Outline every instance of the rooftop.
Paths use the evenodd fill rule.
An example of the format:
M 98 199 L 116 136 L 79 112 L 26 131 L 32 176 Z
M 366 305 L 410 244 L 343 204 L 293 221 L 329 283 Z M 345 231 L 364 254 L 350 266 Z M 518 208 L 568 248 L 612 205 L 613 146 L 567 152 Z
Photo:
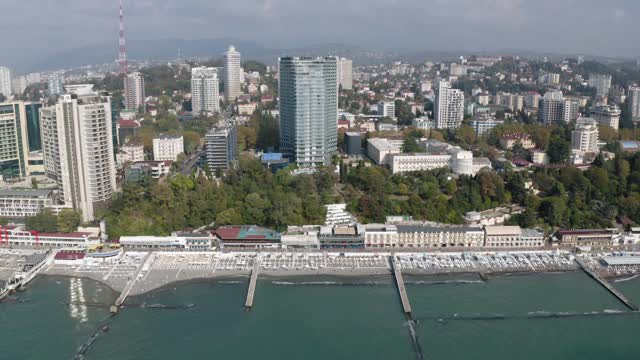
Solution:
M 398 233 L 428 233 L 451 232 L 459 232 L 457 233 L 466 232 L 482 232 L 482 229 L 479 227 L 439 227 L 431 226 L 409 225 L 396 225 Z
M 37 198 L 44 197 L 50 197 L 53 190 L 41 189 L 15 188 L 8 188 L 6 189 L 0 189 L 0 197 L 39 197 Z
M 222 226 L 214 231 L 214 234 L 224 241 L 241 240 L 262 240 L 276 242 L 280 240 L 280 234 L 273 230 L 257 226 Z
M 515 234 L 520 235 L 522 234 L 522 229 L 518 226 L 487 226 L 486 225 L 485 230 L 487 236 L 511 235 Z

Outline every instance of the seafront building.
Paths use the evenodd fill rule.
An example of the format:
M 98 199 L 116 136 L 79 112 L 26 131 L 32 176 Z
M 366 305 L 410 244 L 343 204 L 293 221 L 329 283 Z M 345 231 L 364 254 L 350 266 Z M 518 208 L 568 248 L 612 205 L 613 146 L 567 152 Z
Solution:
M 62 96 L 54 106 L 41 109 L 42 141 L 45 168 L 47 176 L 56 181 L 59 199 L 64 205 L 73 207 L 81 213 L 83 221 L 87 222 L 93 220 L 95 210 L 108 207 L 116 188 L 116 174 L 113 141 L 112 115 L 111 97 L 106 93 L 99 94 L 93 91 L 93 85 L 73 85 L 66 88 L 67 93 Z
M 279 61 L 280 77 L 279 81 L 280 109 L 280 143 L 283 154 L 300 167 L 311 167 L 318 164 L 329 165 L 333 156 L 337 150 L 337 122 L 338 106 L 337 61 L 335 57 L 314 58 L 304 57 L 281 57 Z
M 578 229 L 574 230 L 559 230 L 556 235 L 560 245 L 567 247 L 580 248 L 601 248 L 614 245 L 614 240 L 618 234 L 618 230 L 600 229 Z
M 241 54 L 236 50 L 234 46 L 230 46 L 228 50 L 224 55 L 224 82 L 225 90 L 224 92 L 226 101 L 231 102 L 235 101 L 241 93 Z
M 124 92 L 125 108 L 131 110 L 142 113 L 146 112 L 145 99 L 145 83 L 143 75 L 137 72 L 124 75 Z
M 216 68 L 208 67 L 197 67 L 192 69 L 191 87 L 192 103 L 192 109 L 194 113 L 201 115 L 208 115 L 216 113 L 220 111 L 219 86 L 218 72 Z
M 99 245 L 101 241 L 98 235 L 88 232 L 62 233 L 42 233 L 35 231 L 29 231 L 21 226 L 0 226 L 0 234 L 2 234 L 2 243 L 11 246 L 21 246 L 51 248 L 71 248 L 86 249 L 93 246 Z

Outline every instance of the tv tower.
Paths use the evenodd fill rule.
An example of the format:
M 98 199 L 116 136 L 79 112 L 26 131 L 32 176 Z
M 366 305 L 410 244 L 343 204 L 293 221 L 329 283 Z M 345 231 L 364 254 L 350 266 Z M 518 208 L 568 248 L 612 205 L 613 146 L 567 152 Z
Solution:
M 123 4 L 123 0 L 120 0 L 119 25 L 119 56 L 118 61 L 120 68 L 120 74 L 128 74 L 128 65 L 126 53 L 126 47 L 124 31 L 124 19 Z

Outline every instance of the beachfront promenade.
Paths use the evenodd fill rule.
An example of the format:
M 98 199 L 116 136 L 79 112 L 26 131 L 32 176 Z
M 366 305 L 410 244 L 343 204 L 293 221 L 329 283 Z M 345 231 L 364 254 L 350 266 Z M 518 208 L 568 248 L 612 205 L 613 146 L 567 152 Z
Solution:
M 404 313 L 407 314 L 411 314 L 412 310 L 411 309 L 410 301 L 409 301 L 405 286 L 401 267 L 396 263 L 395 256 L 391 256 L 390 259 L 392 268 L 395 278 L 396 284 L 399 294 Z

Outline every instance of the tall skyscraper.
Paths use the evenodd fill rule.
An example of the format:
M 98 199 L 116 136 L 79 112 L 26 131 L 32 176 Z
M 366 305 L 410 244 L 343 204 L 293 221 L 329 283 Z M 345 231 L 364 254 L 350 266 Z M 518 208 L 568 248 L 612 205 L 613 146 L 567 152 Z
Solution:
M 0 94 L 4 95 L 6 97 L 10 96 L 12 93 L 12 89 L 11 72 L 9 68 L 5 67 L 0 67 Z
M 206 136 L 206 158 L 210 171 L 221 170 L 227 170 L 231 164 L 232 161 L 236 159 L 237 155 L 237 136 L 235 126 L 232 126 L 219 129 L 212 129 Z
M 301 166 L 312 166 L 316 164 L 330 164 L 333 155 L 337 150 L 337 122 L 338 98 L 337 59 L 333 57 L 316 58 L 302 57 L 284 57 L 279 59 L 280 77 L 279 81 L 281 148 L 282 152 L 294 162 Z
M 21 178 L 41 172 L 42 163 L 39 128 L 39 117 L 38 110 L 41 106 L 41 103 L 35 103 L 19 101 L 0 103 L 0 180 L 4 181 Z
M 611 75 L 603 74 L 590 74 L 589 76 L 588 85 L 591 87 L 596 88 L 596 94 L 600 97 L 608 95 L 611 87 L 611 82 L 612 78 Z
M 436 97 L 434 105 L 434 115 L 436 128 L 441 129 L 455 129 L 461 126 L 464 116 L 464 93 L 460 90 L 451 88 L 451 85 L 448 81 L 440 80 L 437 85 L 436 92 Z
M 125 108 L 130 110 L 134 110 L 143 114 L 146 110 L 145 103 L 145 85 L 144 78 L 142 74 L 138 72 L 133 72 L 135 73 L 126 74 L 124 78 L 124 92 Z
M 111 100 L 109 94 L 98 94 L 93 91 L 93 85 L 74 85 L 66 87 L 67 93 L 62 96 L 54 106 L 41 109 L 41 131 L 46 175 L 56 181 L 60 199 L 66 205 L 81 211 L 83 221 L 92 221 L 97 209 L 108 207 L 116 188 L 116 171 L 112 135 L 113 131 L 111 117 Z
M 629 87 L 627 100 L 628 102 L 628 109 L 631 114 L 632 120 L 636 121 L 640 119 L 640 87 L 633 86 Z
M 572 149 L 583 152 L 590 152 L 594 153 L 598 152 L 598 139 L 599 135 L 597 123 L 594 119 L 581 117 L 577 120 L 575 129 L 572 133 Z
M 224 71 L 225 99 L 230 102 L 235 101 L 241 93 L 241 54 L 236 50 L 234 46 L 230 46 L 228 50 L 224 55 Z
M 197 67 L 192 69 L 191 87 L 192 97 L 192 107 L 193 111 L 200 114 L 207 113 L 215 113 L 220 111 L 219 94 L 219 82 L 216 68 L 208 67 Z
M 64 77 L 62 73 L 54 73 L 49 75 L 48 80 L 48 90 L 49 96 L 54 96 L 61 95 L 64 91 Z
M 338 78 L 339 84 L 343 90 L 351 90 L 353 87 L 353 63 L 351 59 L 343 58 L 339 58 L 337 67 L 338 71 Z

